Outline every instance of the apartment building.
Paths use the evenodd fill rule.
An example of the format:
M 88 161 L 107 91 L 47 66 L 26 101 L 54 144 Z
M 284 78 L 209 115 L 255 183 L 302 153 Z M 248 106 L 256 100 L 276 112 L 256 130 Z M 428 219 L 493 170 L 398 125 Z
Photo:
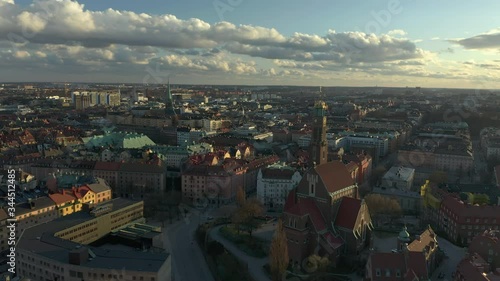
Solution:
M 411 168 L 404 167 L 398 166 L 393 166 L 386 172 L 382 178 L 381 187 L 386 188 L 393 188 L 404 191 L 408 191 L 412 190 L 415 173 L 415 169 Z
M 219 151 L 219 153 L 211 153 L 204 155 L 194 155 L 187 166 L 186 170 L 183 171 L 181 176 L 183 197 L 187 203 L 197 205 L 208 205 L 217 206 L 235 201 L 235 199 L 238 188 L 242 188 L 248 193 L 254 191 L 256 187 L 258 170 L 261 168 L 279 161 L 279 157 L 275 156 L 269 156 L 250 160 L 231 158 L 233 157 L 224 158 L 228 151 Z
M 481 281 L 500 280 L 500 271 L 497 269 L 500 268 L 500 260 L 499 256 L 500 252 L 500 245 L 499 241 L 500 237 L 500 232 L 497 230 L 486 230 L 480 235 L 473 238 L 468 248 L 468 252 L 465 258 L 458 264 L 454 280 L 457 281 Z
M 118 198 L 99 206 L 87 212 L 82 212 L 64 217 L 45 224 L 38 225 L 26 231 L 20 237 L 17 255 L 17 268 L 18 276 L 29 278 L 33 280 L 69 281 L 92 280 L 123 280 L 130 281 L 137 280 L 158 281 L 171 281 L 171 258 L 169 254 L 158 250 L 153 251 L 146 249 L 139 251 L 124 244 L 117 250 L 105 244 L 101 246 L 94 246 L 88 245 L 105 237 L 111 233 L 118 235 L 128 233 L 136 233 L 128 236 L 130 242 L 160 235 L 161 230 L 143 224 L 143 202 L 132 201 Z M 134 232 L 127 230 L 135 228 Z
M 453 241 L 460 244 L 469 244 L 477 236 L 489 229 L 498 230 L 500 225 L 500 206 L 496 205 L 473 205 L 462 200 L 458 194 L 452 194 L 428 183 L 421 188 L 421 195 L 423 199 L 424 212 L 423 217 L 432 223 L 440 230 L 447 234 L 448 238 Z
M 296 170 L 281 163 L 277 163 L 258 170 L 257 182 L 257 198 L 267 207 L 271 209 L 275 209 L 282 210 L 289 192 L 296 187 L 302 178 L 301 174 Z

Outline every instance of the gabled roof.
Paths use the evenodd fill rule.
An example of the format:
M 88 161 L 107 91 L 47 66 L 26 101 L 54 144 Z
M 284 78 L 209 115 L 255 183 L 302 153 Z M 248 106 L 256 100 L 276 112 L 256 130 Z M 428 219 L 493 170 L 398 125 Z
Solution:
M 95 170 L 100 170 L 113 171 L 117 171 L 120 169 L 121 163 L 119 162 L 104 162 L 98 161 L 100 162 L 96 162 L 94 169 Z
M 51 194 L 49 196 L 55 203 L 56 205 L 60 205 L 65 203 L 70 202 L 76 199 L 71 193 L 64 191 L 63 193 L 59 193 Z
M 401 278 L 396 277 L 396 271 L 399 270 L 405 281 L 409 281 L 420 280 L 419 277 L 428 277 L 426 261 L 423 253 L 413 252 L 408 252 L 407 259 L 404 252 L 398 252 L 396 253 L 374 253 L 370 255 L 371 268 L 372 270 L 371 275 L 376 277 L 376 269 L 380 270 L 382 276 L 385 276 L 381 280 L 393 281 L 401 280 Z M 385 277 L 386 270 L 390 270 L 391 277 Z
M 361 200 L 349 197 L 342 197 L 341 201 L 335 221 L 336 226 L 352 230 L 354 228 L 361 206 Z
M 416 252 L 422 252 L 425 250 L 429 250 L 437 246 L 436 234 L 434 232 L 429 226 L 424 232 L 420 234 L 418 239 L 415 239 L 413 242 L 408 245 L 408 249 L 411 251 Z
M 333 161 L 335 162 L 330 162 L 319 165 L 313 168 L 314 170 L 319 176 L 324 184 L 325 187 L 329 193 L 332 193 L 348 187 L 354 185 L 354 181 L 345 165 L 339 161 Z M 306 177 L 303 178 L 306 179 Z
M 328 244 L 328 245 L 334 249 L 336 249 L 340 247 L 344 244 L 344 242 L 340 237 L 336 237 L 330 232 L 328 232 L 324 234 L 323 237 Z
M 280 169 L 268 168 L 264 168 L 266 169 L 262 169 L 262 177 L 264 178 L 275 179 L 279 179 L 290 180 L 293 176 L 295 173 L 295 171 L 291 169 Z
M 295 189 L 289 193 L 285 206 L 284 212 L 292 215 L 299 216 L 308 216 L 311 221 L 316 232 L 320 232 L 326 229 L 326 225 L 325 220 L 322 215 L 316 204 L 313 199 L 307 198 L 301 198 L 295 203 Z
M 110 189 L 110 187 L 106 184 L 105 180 L 98 178 L 98 183 L 88 184 L 86 185 L 95 193 L 99 193 L 107 191 L 111 190 Z

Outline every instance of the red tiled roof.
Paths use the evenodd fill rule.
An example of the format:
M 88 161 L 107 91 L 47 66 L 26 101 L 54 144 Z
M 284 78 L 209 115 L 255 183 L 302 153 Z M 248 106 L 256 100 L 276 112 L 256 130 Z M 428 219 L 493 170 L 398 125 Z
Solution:
M 374 253 L 369 257 L 371 265 L 371 270 L 370 274 L 375 280 L 394 281 L 400 280 L 400 276 L 398 279 L 396 276 L 396 271 L 399 270 L 402 276 L 405 273 L 406 269 L 405 261 L 404 257 L 402 253 Z M 391 277 L 385 277 L 386 271 L 387 269 L 391 271 Z M 376 271 L 379 269 L 382 277 L 376 277 Z
M 299 198 L 295 204 L 295 189 L 289 193 L 287 200 L 285 204 L 284 212 L 297 216 L 303 216 L 308 215 L 311 220 L 316 232 L 319 232 L 327 228 L 326 227 L 325 220 L 317 206 L 313 200 L 309 198 Z
M 338 237 L 336 237 L 330 232 L 328 232 L 324 234 L 323 237 L 327 242 L 333 249 L 336 249 L 342 246 L 344 243 L 342 239 Z
M 85 195 L 92 190 L 88 187 L 86 186 L 82 186 L 73 190 L 73 193 L 75 197 L 79 199 L 85 197 Z
M 278 169 L 266 168 L 262 170 L 262 176 L 263 178 L 280 179 L 287 179 L 287 180 L 291 179 L 295 172 L 295 171 L 288 169 Z
M 66 192 L 63 194 L 59 193 L 51 194 L 49 196 L 55 203 L 57 205 L 63 204 L 69 202 L 70 202 L 76 199 L 73 195 L 67 192 Z
M 453 195 L 449 194 L 444 197 L 440 208 L 445 208 L 449 209 L 453 213 L 457 215 L 459 219 L 459 221 L 465 223 L 465 219 L 468 218 L 474 219 L 475 218 L 492 218 L 500 220 L 500 206 L 489 206 L 491 205 L 483 206 L 478 206 L 468 205 L 464 203 L 458 198 Z M 475 223 L 472 220 L 471 223 Z
M 358 170 L 358 165 L 353 161 L 352 161 L 347 164 L 346 165 L 347 170 L 350 172 L 352 172 L 356 170 L 357 168 Z
M 418 252 L 411 252 L 411 250 L 408 254 L 409 256 L 408 263 L 408 267 L 413 270 L 416 274 L 417 276 L 422 277 L 427 277 L 429 274 L 427 268 L 426 260 L 425 257 L 424 253 Z
M 96 162 L 95 167 L 94 165 L 94 170 L 100 170 L 113 171 L 117 171 L 120 169 L 121 163 L 119 162 Z
M 352 230 L 354 228 L 361 206 L 361 200 L 349 197 L 342 197 L 341 201 L 335 221 L 335 225 L 341 227 Z
M 347 187 L 354 185 L 354 181 L 345 165 L 339 161 L 333 161 L 335 162 L 330 162 L 319 165 L 314 168 L 315 172 L 319 175 L 324 185 L 328 192 L 332 193 L 340 190 Z
M 474 265 L 470 258 L 465 258 L 467 259 L 464 259 L 458 264 L 457 269 L 457 274 L 461 276 L 463 279 L 461 280 L 472 281 L 486 281 L 491 280 L 482 274 L 483 272 L 480 268 L 480 267 Z

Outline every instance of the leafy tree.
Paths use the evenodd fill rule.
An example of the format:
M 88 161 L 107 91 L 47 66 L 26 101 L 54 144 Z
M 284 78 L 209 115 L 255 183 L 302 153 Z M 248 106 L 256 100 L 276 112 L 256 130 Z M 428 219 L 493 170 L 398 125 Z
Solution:
M 255 198 L 251 198 L 253 199 L 248 200 L 239 211 L 242 212 L 243 224 L 250 236 L 252 236 L 253 231 L 263 223 L 256 218 L 264 213 L 264 209 L 260 201 Z
M 273 281 L 281 281 L 284 279 L 286 270 L 289 262 L 288 249 L 286 234 L 283 227 L 283 223 L 281 219 L 280 219 L 277 226 L 276 231 L 273 237 L 270 248 L 269 257 L 270 265 L 270 269 Z
M 392 217 L 398 217 L 402 215 L 402 209 L 400 205 L 398 199 L 392 198 L 378 194 L 369 194 L 364 198 L 370 212 L 373 216 L 380 215 L 388 215 Z
M 329 259 L 326 257 L 321 257 L 317 255 L 311 255 L 303 261 L 303 269 L 309 273 L 313 273 L 317 271 L 325 271 L 330 263 Z

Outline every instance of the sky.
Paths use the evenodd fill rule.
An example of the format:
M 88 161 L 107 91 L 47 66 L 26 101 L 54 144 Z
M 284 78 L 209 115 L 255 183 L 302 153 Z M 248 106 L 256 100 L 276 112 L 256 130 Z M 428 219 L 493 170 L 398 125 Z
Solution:
M 298 0 L 193 0 L 187 1 L 161 0 L 109 0 L 103 1 L 85 0 L 0 0 L 0 82 L 95 82 L 163 84 L 169 79 L 175 84 L 299 85 L 310 86 L 367 86 L 496 89 L 500 89 L 500 0 L 482 0 L 480 5 L 472 1 L 424 0 L 316 0 L 312 1 Z

